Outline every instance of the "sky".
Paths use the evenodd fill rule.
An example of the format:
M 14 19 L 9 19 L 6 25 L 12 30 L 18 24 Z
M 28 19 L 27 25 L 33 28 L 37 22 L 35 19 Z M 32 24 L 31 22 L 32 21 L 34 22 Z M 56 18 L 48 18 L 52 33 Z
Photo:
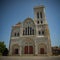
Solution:
M 36 6 L 44 5 L 45 7 L 46 19 L 48 23 L 50 33 L 51 43 L 52 46 L 60 46 L 60 0 L 0 0 L 0 41 L 4 41 L 4 43 L 5 43 L 7 48 L 9 48 L 10 37 L 11 33 L 11 27 L 17 23 L 19 22 L 23 22 L 27 17 L 32 17 L 30 18 L 34 19 L 34 12 L 33 8 Z

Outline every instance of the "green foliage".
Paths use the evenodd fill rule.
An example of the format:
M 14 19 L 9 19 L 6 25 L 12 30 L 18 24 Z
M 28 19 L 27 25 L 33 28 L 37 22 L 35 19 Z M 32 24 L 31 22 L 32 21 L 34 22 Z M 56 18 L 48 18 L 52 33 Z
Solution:
M 5 42 L 0 42 L 0 53 L 3 53 L 6 47 L 7 46 L 3 43 Z
M 4 56 L 8 56 L 8 49 L 6 47 L 2 55 Z
M 2 53 L 0 53 L 0 56 L 2 56 Z

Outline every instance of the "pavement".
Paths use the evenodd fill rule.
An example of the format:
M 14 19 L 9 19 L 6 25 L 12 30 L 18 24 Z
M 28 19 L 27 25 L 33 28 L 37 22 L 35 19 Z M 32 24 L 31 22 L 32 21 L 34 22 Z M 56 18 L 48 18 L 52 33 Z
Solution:
M 60 56 L 0 56 L 0 60 L 60 60 Z

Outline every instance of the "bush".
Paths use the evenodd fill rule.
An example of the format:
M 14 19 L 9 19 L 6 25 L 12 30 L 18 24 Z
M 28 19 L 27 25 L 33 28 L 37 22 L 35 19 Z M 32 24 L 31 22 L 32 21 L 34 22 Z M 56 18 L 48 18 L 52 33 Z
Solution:
M 2 55 L 4 56 L 8 56 L 8 49 L 6 47 Z
M 0 56 L 2 56 L 2 53 L 0 53 Z

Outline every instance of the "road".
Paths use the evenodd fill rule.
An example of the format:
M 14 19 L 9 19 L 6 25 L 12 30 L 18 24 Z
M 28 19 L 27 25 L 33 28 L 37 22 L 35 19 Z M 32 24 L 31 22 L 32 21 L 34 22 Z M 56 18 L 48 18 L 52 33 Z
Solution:
M 41 56 L 0 56 L 0 60 L 60 60 L 60 56 L 43 56 L 45 57 Z

